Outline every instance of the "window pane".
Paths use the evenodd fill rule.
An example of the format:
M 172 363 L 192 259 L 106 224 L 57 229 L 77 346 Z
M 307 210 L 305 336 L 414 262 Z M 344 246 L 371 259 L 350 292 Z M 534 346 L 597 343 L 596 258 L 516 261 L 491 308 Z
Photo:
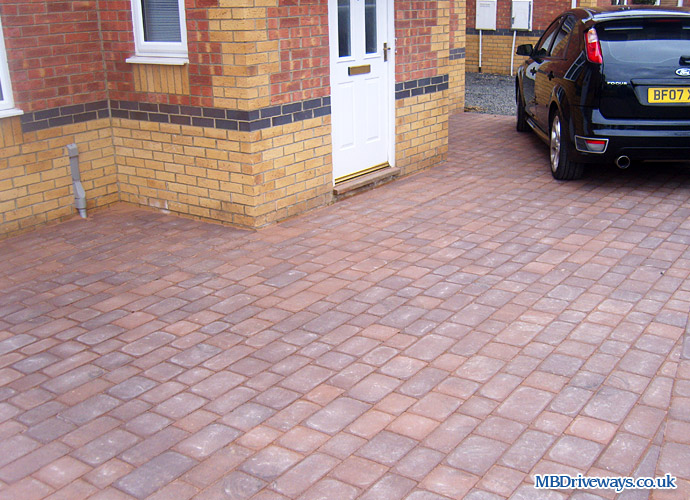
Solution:
M 351 44 L 350 11 L 350 0 L 338 0 L 338 37 L 339 57 L 346 57 L 351 55 Z
M 571 17 L 567 17 L 561 27 L 558 31 L 551 52 L 551 56 L 555 58 L 564 58 L 569 39 L 569 36 L 576 23 L 575 19 Z
M 151 42 L 180 42 L 181 38 L 179 12 L 179 0 L 142 0 L 142 8 L 145 40 Z
M 538 57 L 546 57 L 550 55 L 550 51 L 551 45 L 556 34 L 556 29 L 558 28 L 561 21 L 562 20 L 558 19 L 549 27 L 540 40 L 537 45 L 535 49 L 535 55 Z
M 4 97 L 2 89 L 2 83 L 0 80 L 0 101 L 3 101 L 4 99 Z
M 376 0 L 366 0 L 365 5 L 365 35 L 366 53 L 377 53 L 377 36 L 376 13 Z
M 604 24 L 597 29 L 605 61 L 612 66 L 622 63 L 633 63 L 638 66 L 648 68 L 675 66 L 682 55 L 690 55 L 690 22 L 684 20 L 648 19 L 648 20 L 612 22 Z

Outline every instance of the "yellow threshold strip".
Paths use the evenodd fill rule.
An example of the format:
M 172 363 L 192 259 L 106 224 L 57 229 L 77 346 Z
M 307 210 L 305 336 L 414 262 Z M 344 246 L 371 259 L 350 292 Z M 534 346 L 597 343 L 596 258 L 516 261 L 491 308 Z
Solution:
M 335 180 L 336 185 L 370 173 L 390 167 L 390 165 L 387 161 L 383 163 L 363 170 L 357 172 L 340 177 Z

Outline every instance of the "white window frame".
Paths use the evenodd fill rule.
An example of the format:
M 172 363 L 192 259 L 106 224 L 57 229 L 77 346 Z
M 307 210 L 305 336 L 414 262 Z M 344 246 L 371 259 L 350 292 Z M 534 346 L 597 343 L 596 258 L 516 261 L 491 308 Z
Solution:
M 182 65 L 188 63 L 188 55 L 186 21 L 184 0 L 178 0 L 180 29 L 181 40 L 178 42 L 153 42 L 145 40 L 144 27 L 144 17 L 142 9 L 142 0 L 131 0 L 132 10 L 133 26 L 135 45 L 135 56 L 129 58 L 125 61 L 132 63 Z
M 4 32 L 2 26 L 2 22 L 0 17 L 0 84 L 2 91 L 2 99 L 0 99 L 0 118 L 4 117 L 20 115 L 24 112 L 15 108 L 14 105 L 13 94 L 4 40 Z

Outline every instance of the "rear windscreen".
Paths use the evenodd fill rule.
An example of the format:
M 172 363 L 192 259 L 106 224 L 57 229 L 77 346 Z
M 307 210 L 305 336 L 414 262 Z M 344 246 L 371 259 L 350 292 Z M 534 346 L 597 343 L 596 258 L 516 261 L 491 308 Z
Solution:
M 602 23 L 596 27 L 605 61 L 613 62 L 612 60 L 640 65 L 678 64 L 680 56 L 687 56 L 690 60 L 690 20 L 660 19 L 648 19 L 644 20 L 631 20 Z

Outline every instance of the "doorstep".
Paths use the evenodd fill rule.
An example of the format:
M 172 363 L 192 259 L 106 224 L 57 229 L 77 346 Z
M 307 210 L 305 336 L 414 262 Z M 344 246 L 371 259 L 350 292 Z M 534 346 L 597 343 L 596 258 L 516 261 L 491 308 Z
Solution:
M 366 190 L 391 181 L 400 175 L 400 168 L 389 166 L 382 169 L 366 174 L 354 178 L 337 184 L 334 187 L 333 192 L 336 197 L 353 194 L 356 192 Z

